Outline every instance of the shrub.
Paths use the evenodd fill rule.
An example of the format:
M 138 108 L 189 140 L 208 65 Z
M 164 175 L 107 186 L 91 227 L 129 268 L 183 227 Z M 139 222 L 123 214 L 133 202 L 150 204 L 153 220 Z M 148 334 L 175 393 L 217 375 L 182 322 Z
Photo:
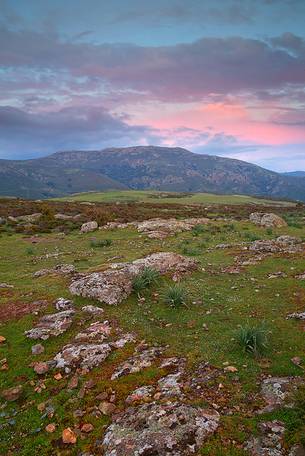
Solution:
M 31 247 L 27 247 L 26 250 L 26 254 L 29 255 L 34 255 L 34 249 Z
M 103 240 L 91 240 L 90 243 L 91 248 L 100 248 L 107 247 L 112 245 L 112 240 L 110 239 L 105 239 Z
M 134 277 L 132 285 L 135 292 L 139 292 L 151 286 L 152 285 L 157 283 L 159 278 L 159 272 L 154 269 L 149 267 L 145 267 L 142 272 L 137 275 Z
M 252 353 L 258 355 L 264 352 L 267 347 L 268 337 L 268 332 L 266 329 L 264 324 L 259 324 L 261 325 L 253 326 L 251 325 L 241 326 L 236 333 L 236 338 L 243 351 L 248 353 Z
M 204 226 L 201 224 L 197 224 L 199 225 L 195 225 L 192 229 L 192 232 L 193 236 L 198 236 L 198 235 L 203 233 L 205 230 Z
M 181 306 L 186 304 L 186 292 L 184 288 L 181 286 L 176 284 L 172 286 L 170 286 L 164 291 L 163 295 L 163 299 L 165 303 L 171 306 L 176 308 L 181 307 Z
M 252 242 L 260 239 L 260 237 L 254 233 L 249 232 L 244 234 L 244 238 Z

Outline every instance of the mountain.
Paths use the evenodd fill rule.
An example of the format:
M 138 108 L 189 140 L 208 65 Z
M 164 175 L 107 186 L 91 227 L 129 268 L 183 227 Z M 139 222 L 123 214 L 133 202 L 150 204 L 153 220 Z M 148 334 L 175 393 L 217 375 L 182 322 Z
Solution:
M 281 173 L 281 174 L 286 176 L 301 177 L 305 177 L 305 171 L 292 171 L 294 172 L 289 172 Z
M 233 194 L 243 194 L 300 200 L 305 201 L 305 178 L 297 178 L 290 176 L 285 176 L 242 161 L 215 156 L 195 154 L 182 148 L 170 148 L 150 146 L 139 146 L 123 148 L 110 148 L 99 151 L 75 151 L 59 152 L 43 158 L 21 161 L 0 160 L 0 194 L 33 198 L 45 198 L 86 191 L 112 189 L 151 189 L 169 191 L 209 192 Z

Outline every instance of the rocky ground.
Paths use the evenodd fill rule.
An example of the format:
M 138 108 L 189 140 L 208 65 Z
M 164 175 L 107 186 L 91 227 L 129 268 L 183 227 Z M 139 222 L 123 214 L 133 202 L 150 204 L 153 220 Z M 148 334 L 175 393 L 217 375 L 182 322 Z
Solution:
M 142 220 L 101 220 L 93 210 L 85 212 L 76 203 L 73 212 L 65 213 L 62 207 L 52 216 L 56 222 L 45 231 L 41 223 L 47 208 L 21 215 L 15 204 L 9 203 L 1 222 L 0 255 L 0 455 L 53 455 L 160 456 L 209 455 L 300 456 L 305 454 L 304 326 L 305 302 L 305 254 L 304 207 L 289 214 L 255 211 L 255 207 L 241 207 L 237 218 L 236 210 L 218 207 L 216 212 L 185 215 L 179 219 L 158 217 Z M 248 350 L 238 343 L 238 332 L 247 326 L 258 327 L 263 326 L 267 343 L 260 352 Z M 148 271 L 154 271 L 154 280 L 142 287 L 135 288 L 135 280 Z M 168 290 L 173 287 L 184 295 L 180 305 L 168 299 Z M 58 228 L 63 221 L 71 224 L 69 230 Z M 18 228 L 30 225 L 31 236 Z

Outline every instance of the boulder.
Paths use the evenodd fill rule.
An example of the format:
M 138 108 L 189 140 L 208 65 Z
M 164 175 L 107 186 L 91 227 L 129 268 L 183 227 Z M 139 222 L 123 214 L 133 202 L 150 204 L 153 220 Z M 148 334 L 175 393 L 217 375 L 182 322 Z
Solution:
M 98 229 L 98 223 L 95 221 L 92 221 L 82 224 L 81 229 L 81 233 L 86 233 L 94 231 Z
M 23 391 L 23 387 L 20 385 L 2 391 L 2 397 L 7 401 L 15 401 L 19 399 Z
M 133 278 L 147 267 L 154 269 L 161 274 L 174 273 L 173 278 L 176 279 L 189 272 L 197 269 L 198 263 L 194 260 L 175 253 L 167 252 L 159 252 L 129 263 L 118 263 L 112 264 L 108 270 L 101 272 L 91 273 L 72 282 L 69 288 L 72 294 L 95 299 L 110 305 L 115 305 L 119 303 L 130 295 L 132 291 L 132 284 Z
M 36 326 L 30 330 L 26 331 L 25 334 L 28 338 L 33 339 L 39 339 L 46 340 L 52 336 L 57 336 L 63 333 L 71 326 L 73 317 L 75 312 L 72 310 L 68 310 L 53 314 L 49 314 L 42 317 L 40 319 Z
M 103 443 L 105 456 L 113 456 L 153 455 L 164 456 L 174 455 L 185 456 L 192 455 L 198 451 L 208 437 L 212 435 L 218 427 L 219 421 L 219 415 L 217 412 L 196 408 L 190 405 L 177 403 L 158 404 L 154 402 L 153 403 L 141 405 L 137 407 L 131 407 L 121 414 L 114 418 L 114 422 L 107 428 Z
M 62 298 L 58 298 L 54 303 L 56 310 L 60 311 L 69 310 L 73 310 L 74 308 L 74 306 L 73 301 L 60 297 Z
M 252 222 L 257 225 L 265 227 L 280 227 L 287 226 L 287 224 L 284 219 L 277 215 L 273 213 L 267 213 L 255 212 L 250 214 L 249 219 Z

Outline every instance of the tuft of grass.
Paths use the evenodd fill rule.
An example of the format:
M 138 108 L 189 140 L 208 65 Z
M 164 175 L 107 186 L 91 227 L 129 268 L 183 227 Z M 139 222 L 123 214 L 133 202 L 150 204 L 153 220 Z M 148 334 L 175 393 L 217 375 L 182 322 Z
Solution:
M 205 231 L 205 229 L 204 225 L 200 224 L 195 225 L 192 229 L 192 232 L 193 236 L 197 236 L 201 234 Z
M 178 308 L 186 304 L 186 290 L 182 286 L 175 284 L 176 285 L 169 286 L 163 293 L 163 298 L 164 302 L 172 307 Z
M 149 267 L 145 267 L 141 273 L 134 277 L 132 285 L 133 286 L 133 290 L 138 293 L 143 290 L 150 287 L 152 285 L 157 284 L 159 279 L 160 275 L 158 271 L 154 269 Z
M 266 350 L 268 343 L 268 332 L 263 322 L 260 324 L 255 326 L 251 325 L 241 326 L 236 332 L 236 339 L 238 343 L 244 352 L 248 353 L 252 353 L 256 355 L 260 355 Z
M 260 236 L 256 235 L 255 233 L 247 232 L 244 234 L 244 238 L 249 241 L 253 242 L 260 239 Z
M 106 239 L 102 240 L 91 240 L 90 243 L 90 247 L 93 248 L 102 248 L 107 247 L 112 245 L 112 240 L 110 239 Z
M 34 249 L 31 247 L 27 247 L 26 250 L 26 254 L 29 255 L 34 255 Z

